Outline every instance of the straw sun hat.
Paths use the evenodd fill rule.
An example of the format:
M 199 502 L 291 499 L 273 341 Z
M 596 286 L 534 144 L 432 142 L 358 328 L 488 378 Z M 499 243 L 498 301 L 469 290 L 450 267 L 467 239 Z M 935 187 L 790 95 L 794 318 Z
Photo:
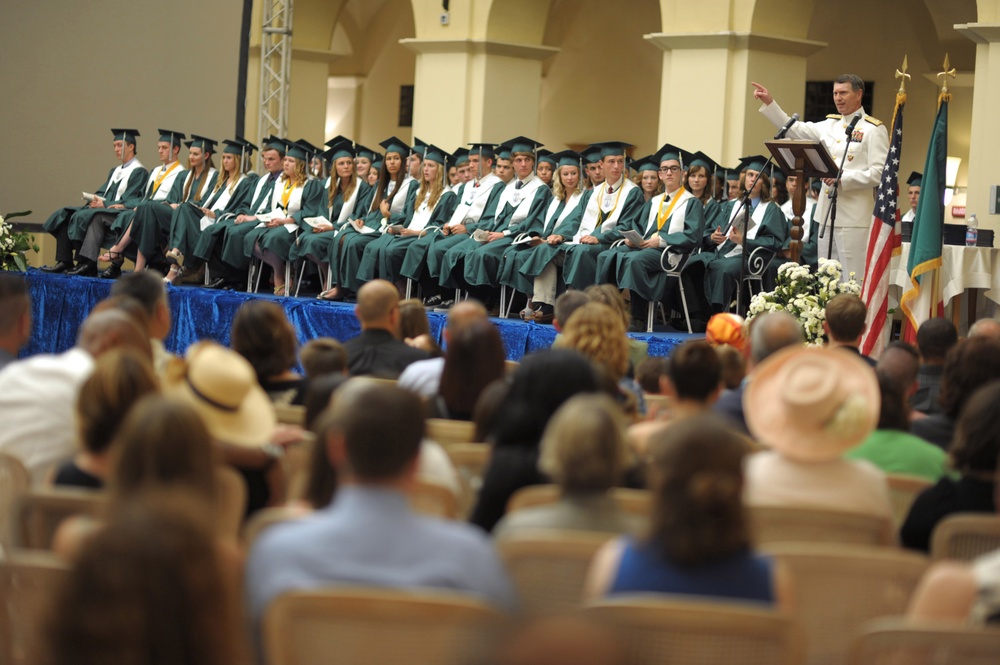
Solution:
M 877 425 L 880 411 L 880 392 L 875 372 L 858 355 L 843 349 L 796 347 L 778 352 L 763 362 L 754 372 L 743 398 L 747 424 L 754 437 L 790 459 L 806 462 L 831 461 L 864 441 Z
M 247 360 L 234 351 L 213 343 L 199 343 L 189 347 L 185 360 L 177 371 L 171 371 L 166 381 L 166 390 L 194 406 L 203 419 L 212 437 L 221 442 L 249 447 L 261 446 L 267 443 L 276 425 L 276 417 L 272 403 L 257 381 L 254 370 Z

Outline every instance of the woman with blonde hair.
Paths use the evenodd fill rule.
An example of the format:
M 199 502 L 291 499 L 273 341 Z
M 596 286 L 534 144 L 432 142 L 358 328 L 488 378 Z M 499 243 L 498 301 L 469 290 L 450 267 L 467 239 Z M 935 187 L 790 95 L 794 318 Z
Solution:
M 246 235 L 244 241 L 244 255 L 257 257 L 273 269 L 274 295 L 290 295 L 290 285 L 285 283 L 286 262 L 299 224 L 293 215 L 303 209 L 305 188 L 308 179 L 307 170 L 307 150 L 296 143 L 287 143 L 287 149 L 284 157 L 282 174 L 275 183 L 271 201 L 271 212 L 256 215 L 260 223 Z
M 629 362 L 626 330 L 622 318 L 610 306 L 597 302 L 590 302 L 574 311 L 566 323 L 561 341 L 561 347 L 575 350 L 605 370 L 617 382 L 625 376 Z
M 651 155 L 650 156 L 638 159 L 633 163 L 632 168 L 638 171 L 633 181 L 643 190 L 644 201 L 648 201 L 664 191 L 664 183 L 659 179 L 658 170 L 658 165 L 653 161 L 655 156 Z
M 185 264 L 185 257 L 191 255 L 200 238 L 201 232 L 216 221 L 227 209 L 231 210 L 248 204 L 257 180 L 256 176 L 249 176 L 251 147 L 241 141 L 225 140 L 222 158 L 222 169 L 204 205 L 187 202 L 174 209 L 171 219 L 167 245 L 170 249 L 165 254 L 170 265 L 165 281 L 173 283 L 183 274 L 192 270 L 191 263 Z
M 553 504 L 520 510 L 506 515 L 496 527 L 495 536 L 500 537 L 535 528 L 580 530 L 619 533 L 636 532 L 643 522 L 638 517 L 624 513 L 607 493 L 622 481 L 629 461 L 625 438 L 624 415 L 618 405 L 609 396 L 600 394 L 583 394 L 570 398 L 550 419 L 540 443 L 539 469 L 560 487 L 560 500 Z

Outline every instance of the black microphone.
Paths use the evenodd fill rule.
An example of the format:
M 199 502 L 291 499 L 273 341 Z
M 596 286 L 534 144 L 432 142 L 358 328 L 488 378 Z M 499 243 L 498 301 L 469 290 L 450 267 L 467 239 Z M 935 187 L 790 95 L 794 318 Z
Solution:
M 861 118 L 861 114 L 859 113 L 854 115 L 851 121 L 847 127 L 845 131 L 846 136 L 851 137 L 853 133 L 854 129 L 859 122 Z
M 775 140 L 783 139 L 793 124 L 799 121 L 800 117 L 798 113 L 794 113 L 774 137 L 774 141 Z

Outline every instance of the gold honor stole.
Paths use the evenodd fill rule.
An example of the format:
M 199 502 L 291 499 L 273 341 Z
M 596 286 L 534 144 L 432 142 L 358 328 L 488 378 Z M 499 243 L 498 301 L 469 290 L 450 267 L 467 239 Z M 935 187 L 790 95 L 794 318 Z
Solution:
M 667 197 L 666 196 L 661 200 L 660 209 L 657 216 L 657 229 L 661 230 L 666 220 L 670 218 L 675 206 L 679 201 L 686 190 L 682 186 L 672 198 L 669 206 L 664 212 L 663 205 Z
M 175 160 L 169 168 L 163 170 L 154 182 L 152 190 L 152 195 L 155 195 L 159 187 L 162 183 L 168 174 L 170 173 L 178 167 L 180 163 L 178 160 Z

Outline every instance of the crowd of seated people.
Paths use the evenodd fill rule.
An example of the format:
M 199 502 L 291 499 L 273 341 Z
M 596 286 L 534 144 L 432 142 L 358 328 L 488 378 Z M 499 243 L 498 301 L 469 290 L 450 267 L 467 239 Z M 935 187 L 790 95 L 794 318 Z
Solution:
M 903 547 L 926 551 L 933 526 L 957 511 L 996 512 L 998 440 L 991 417 L 1000 397 L 1000 346 L 985 323 L 946 352 L 940 384 L 942 415 L 952 419 L 949 439 L 915 447 L 917 414 L 906 403 L 921 379 L 922 350 L 896 345 L 873 367 L 849 343 L 805 348 L 798 322 L 783 312 L 759 315 L 735 338 L 719 334 L 679 345 L 665 366 L 643 367 L 640 382 L 626 382 L 631 364 L 623 318 L 602 301 L 571 290 L 553 312 L 564 332 L 556 349 L 532 352 L 508 373 L 483 305 L 467 299 L 450 311 L 443 359 L 402 340 L 399 292 L 389 280 L 371 280 L 357 291 L 361 340 L 309 340 L 301 347 L 281 308 L 268 301 L 248 301 L 233 322 L 232 349 L 204 341 L 173 357 L 154 340 L 167 336 L 155 319 L 170 321 L 163 281 L 148 271 L 121 277 L 121 291 L 88 316 L 71 351 L 11 361 L 0 373 L 0 450 L 30 468 L 33 486 L 72 485 L 108 493 L 104 512 L 63 522 L 54 543 L 70 570 L 44 629 L 52 663 L 103 662 L 129 650 L 186 648 L 194 662 L 245 662 L 265 641 L 267 609 L 284 592 L 340 586 L 457 592 L 516 615 L 519 598 L 500 550 L 506 538 L 551 529 L 603 532 L 609 541 L 593 561 L 587 590 L 591 599 L 641 592 L 692 595 L 713 601 L 748 601 L 790 616 L 796 577 L 755 543 L 750 515 L 759 506 L 800 506 L 868 514 L 890 522 L 888 473 L 930 467 L 933 485 L 916 497 L 898 535 Z M 471 441 L 489 450 L 468 520 L 425 515 L 411 500 L 428 483 L 458 495 L 461 479 L 448 447 L 429 439 L 428 416 L 470 420 Z M 995 621 L 996 555 L 969 566 L 934 569 L 913 600 L 913 616 L 928 616 L 928 608 Z M 510 512 L 510 499 L 525 486 L 558 485 L 556 504 Z M 616 486 L 647 491 L 648 516 L 626 514 L 609 497 Z M 734 388 L 725 387 L 721 346 L 731 346 L 750 369 Z M 284 518 L 241 544 L 234 531 L 277 506 Z M 128 607 L 118 631 L 84 617 L 120 615 Z M 235 514 L 225 500 L 234 477 L 243 489 Z M 667 407 L 642 415 L 634 401 L 661 398 Z M 279 424 L 279 412 L 302 408 L 303 422 Z M 970 591 L 950 606 L 940 597 L 950 590 Z M 633 438 L 637 422 L 647 428 L 640 447 Z M 529 639 L 533 629 L 520 627 L 511 633 Z M 167 621 L 170 633 L 150 628 Z
M 306 141 L 269 136 L 259 147 L 239 139 L 219 141 L 170 130 L 157 130 L 158 165 L 150 171 L 138 160 L 139 131 L 116 128 L 112 137 L 118 162 L 84 207 L 60 207 L 43 225 L 57 240 L 56 262 L 43 271 L 120 278 L 125 258 L 134 259 L 136 270 L 153 269 L 171 284 L 202 284 L 215 289 L 258 289 L 262 280 L 276 295 L 298 295 L 304 278 L 307 290 L 326 300 L 354 299 L 363 284 L 382 278 L 406 292 L 406 281 L 418 286 L 425 306 L 447 308 L 467 292 L 499 312 L 501 286 L 513 293 L 515 316 L 543 323 L 552 322 L 557 293 L 603 284 L 631 292 L 627 327 L 645 329 L 646 303 L 674 297 L 660 263 L 661 253 L 696 254 L 687 272 L 698 326 L 712 313 L 729 309 L 745 251 L 765 250 L 779 262 L 787 260 L 792 215 L 785 175 L 758 156 L 743 157 L 738 167 L 726 168 L 702 153 L 667 144 L 651 155 L 629 160 L 630 145 L 619 141 L 595 143 L 579 153 L 567 150 L 553 154 L 531 138 L 517 137 L 500 144 L 476 143 L 449 152 L 415 138 L 413 146 L 393 136 L 380 143 L 381 153 L 338 135 L 319 148 Z M 808 238 L 800 261 L 815 263 L 815 238 Z M 744 221 L 739 192 L 748 187 L 749 217 Z M 263 168 L 260 174 L 251 171 L 257 151 Z M 186 145 L 186 165 L 179 160 Z

